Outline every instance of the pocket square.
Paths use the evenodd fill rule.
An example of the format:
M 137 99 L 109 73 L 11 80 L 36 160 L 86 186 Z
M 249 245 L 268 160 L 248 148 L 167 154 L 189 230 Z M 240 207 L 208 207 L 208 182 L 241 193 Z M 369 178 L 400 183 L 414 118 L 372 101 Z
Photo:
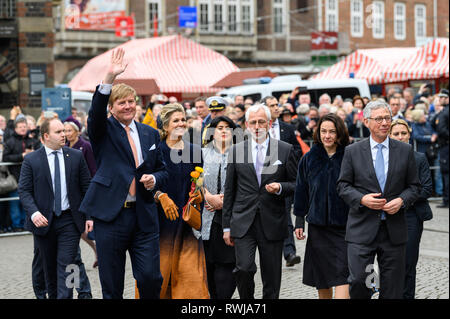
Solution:
M 153 144 L 149 150 L 150 151 L 157 149 L 156 148 L 155 144 Z
M 279 160 L 278 160 L 272 164 L 275 165 L 273 166 L 280 165 L 283 163 Z

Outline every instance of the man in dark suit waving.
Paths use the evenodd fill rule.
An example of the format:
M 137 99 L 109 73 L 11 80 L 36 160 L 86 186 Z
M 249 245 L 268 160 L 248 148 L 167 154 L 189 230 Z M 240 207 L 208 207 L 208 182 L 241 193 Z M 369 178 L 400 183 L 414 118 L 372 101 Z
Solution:
M 65 146 L 65 139 L 64 126 L 59 119 L 51 119 L 43 122 L 40 129 L 44 146 L 38 150 L 25 156 L 21 171 L 18 190 L 21 202 L 27 214 L 25 225 L 26 229 L 33 233 L 37 247 L 41 253 L 48 295 L 50 299 L 67 299 L 73 297 L 73 289 L 79 281 L 76 274 L 80 272 L 74 269 L 81 233 L 92 230 L 92 221 L 86 221 L 86 217 L 79 212 L 79 207 L 89 185 L 90 175 L 87 165 L 81 152 Z
M 126 65 L 123 59 L 125 52 L 119 48 L 113 52 L 104 80 L 97 88 L 89 111 L 88 126 L 88 133 L 97 165 L 97 172 L 93 178 L 82 204 L 80 210 L 92 216 L 94 221 L 100 278 L 104 299 L 119 299 L 123 297 L 126 251 L 129 251 L 134 275 L 141 298 L 159 298 L 162 280 L 159 261 L 159 227 L 156 204 L 148 191 L 164 183 L 168 177 L 159 149 L 160 136 L 158 132 L 149 126 L 134 122 L 136 110 L 136 90 L 125 84 L 112 85 L 116 77 L 125 71 Z M 107 105 L 112 116 L 107 118 Z
M 403 294 L 407 229 L 405 211 L 419 197 L 420 187 L 413 150 L 411 145 L 387 138 L 392 118 L 392 113 L 388 104 L 383 101 L 371 101 L 364 109 L 364 123 L 370 130 L 370 137 L 346 148 L 337 185 L 338 193 L 350 207 L 346 232 L 346 240 L 348 244 L 348 255 L 350 294 L 350 298 L 370 298 L 375 255 L 377 256 L 380 273 L 379 280 L 375 281 L 380 288 L 380 298 L 401 299 Z
M 296 161 L 292 146 L 286 143 L 270 137 L 268 133 L 271 123 L 270 111 L 265 105 L 257 104 L 248 109 L 246 113 L 246 126 L 252 136 L 246 140 L 233 146 L 229 153 L 224 196 L 222 224 L 226 245 L 235 245 L 236 265 L 234 272 L 240 297 L 246 299 L 254 297 L 254 274 L 256 273 L 255 254 L 257 246 L 260 254 L 260 263 L 263 286 L 263 299 L 278 299 L 281 281 L 281 265 L 283 242 L 288 234 L 288 226 L 287 215 L 285 211 L 285 197 L 294 194 L 296 174 Z

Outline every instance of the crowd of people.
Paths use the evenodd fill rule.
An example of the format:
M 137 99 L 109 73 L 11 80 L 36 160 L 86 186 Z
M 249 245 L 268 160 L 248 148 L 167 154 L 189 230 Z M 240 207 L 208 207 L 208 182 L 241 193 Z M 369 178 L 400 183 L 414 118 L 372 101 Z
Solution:
M 323 94 L 315 105 L 307 91 L 296 90 L 278 97 L 268 96 L 257 101 L 237 95 L 234 99 L 216 96 L 178 103 L 177 98 L 154 94 L 147 106 L 140 106 L 135 89 L 125 84 L 112 85 L 116 76 L 124 72 L 123 51 L 113 52 L 105 80 L 97 87 L 88 115 L 74 109 L 69 119 L 58 119 L 56 114 L 44 114 L 36 121 L 16 106 L 11 109 L 9 121 L 0 116 L 2 161 L 19 164 L 1 167 L 20 184 L 2 195 L 6 197 L 20 196 L 20 200 L 0 202 L 0 232 L 29 230 L 34 234 L 33 287 L 37 298 L 72 298 L 72 289 L 65 286 L 64 265 L 74 263 L 80 266 L 83 287 L 78 287 L 78 298 L 92 298 L 79 247 L 80 237 L 95 251 L 104 298 L 123 298 L 126 251 L 130 253 L 138 298 L 230 299 L 237 288 L 240 298 L 254 298 L 255 252 L 258 247 L 264 298 L 277 299 L 280 292 L 282 258 L 289 268 L 301 262 L 300 252 L 296 251 L 295 240 L 307 240 L 303 268 L 303 283 L 317 289 L 319 298 L 368 298 L 376 290 L 366 286 L 365 267 L 377 256 L 381 271 L 380 298 L 415 298 L 415 274 L 423 222 L 433 217 L 426 198 L 443 196 L 441 207 L 448 207 L 448 89 L 432 96 L 429 86 L 423 85 L 416 95 L 412 88 L 388 90 L 386 97 L 355 97 L 348 99 Z M 201 227 L 193 227 L 186 215 L 188 209 L 201 212 Z M 35 196 L 49 185 L 44 183 L 46 178 L 52 183 L 45 206 Z M 47 178 L 36 173 L 46 153 L 50 169 Z M 198 191 L 192 178 L 195 171 L 201 172 L 203 184 Z M 70 166 L 76 177 L 64 177 L 64 165 Z M 66 148 L 81 150 L 81 160 Z M 69 228 L 67 218 L 72 214 L 75 227 Z M 63 248 L 54 243 L 60 241 L 67 243 Z

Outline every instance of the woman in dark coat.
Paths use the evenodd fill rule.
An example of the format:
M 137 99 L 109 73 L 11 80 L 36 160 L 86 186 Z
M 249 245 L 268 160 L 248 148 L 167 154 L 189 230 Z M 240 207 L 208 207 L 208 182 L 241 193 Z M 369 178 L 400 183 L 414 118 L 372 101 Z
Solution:
M 349 136 L 343 120 L 334 114 L 327 114 L 319 120 L 314 136 L 314 144 L 310 151 L 302 158 L 299 164 L 294 201 L 294 213 L 297 217 L 296 221 L 295 232 L 297 239 L 302 240 L 306 238 L 305 231 L 305 216 L 308 223 L 308 237 L 305 251 L 303 275 L 303 283 L 318 289 L 319 299 L 331 299 L 333 295 L 333 287 L 335 287 L 335 298 L 349 298 L 349 290 L 347 279 L 349 274 L 347 260 L 347 246 L 345 240 L 345 229 L 349 208 L 337 194 L 336 185 L 339 175 L 345 147 L 349 142 Z
M 235 267 L 235 254 L 234 247 L 226 245 L 223 238 L 222 217 L 222 213 L 223 197 L 225 185 L 227 163 L 229 150 L 233 142 L 233 131 L 236 127 L 235 123 L 229 118 L 225 116 L 221 116 L 211 121 L 208 130 L 213 130 L 212 138 L 207 142 L 208 144 L 202 149 L 204 164 L 205 207 L 202 216 L 202 227 L 201 234 L 205 249 L 205 253 L 207 269 L 208 287 L 212 299 L 231 299 L 236 287 L 236 283 L 232 272 Z
M 202 241 L 197 232 L 192 228 L 181 218 L 183 208 L 187 203 L 190 197 L 191 183 L 191 173 L 198 167 L 203 167 L 202 152 L 200 147 L 192 144 L 182 138 L 187 128 L 185 111 L 181 105 L 177 103 L 164 105 L 160 113 L 161 125 L 161 141 L 160 148 L 169 176 L 169 183 L 155 192 L 155 200 L 159 202 L 160 244 L 160 268 L 163 279 L 160 295 L 161 299 L 209 299 L 204 249 Z M 173 208 L 173 203 L 177 208 L 177 217 L 169 214 L 165 207 L 168 201 Z
M 431 196 L 433 189 L 430 169 L 425 155 L 419 152 L 414 152 L 415 159 L 419 178 L 422 187 L 419 198 L 406 212 L 406 216 L 408 229 L 408 238 L 406 246 L 406 260 L 405 283 L 403 297 L 405 299 L 414 299 L 415 295 L 416 272 L 416 268 L 419 256 L 419 248 L 421 237 L 423 230 L 423 222 L 432 219 L 432 212 L 427 199 Z M 399 119 L 392 122 L 390 128 L 390 138 L 409 143 L 411 130 L 406 121 Z

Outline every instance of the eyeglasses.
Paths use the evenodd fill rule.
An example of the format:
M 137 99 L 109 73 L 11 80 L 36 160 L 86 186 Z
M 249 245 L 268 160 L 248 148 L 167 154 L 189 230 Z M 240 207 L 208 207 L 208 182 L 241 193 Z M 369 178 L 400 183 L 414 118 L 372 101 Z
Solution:
M 262 120 L 256 121 L 257 120 L 253 120 L 248 122 L 250 124 L 248 125 L 255 126 L 257 124 L 259 124 L 259 126 L 264 126 L 268 123 L 267 122 L 266 120 Z
M 379 117 L 373 118 L 369 117 L 369 119 L 376 120 L 374 121 L 378 124 L 381 124 L 385 119 L 386 123 L 390 123 L 392 120 L 393 119 L 389 116 L 384 116 L 386 117 Z

